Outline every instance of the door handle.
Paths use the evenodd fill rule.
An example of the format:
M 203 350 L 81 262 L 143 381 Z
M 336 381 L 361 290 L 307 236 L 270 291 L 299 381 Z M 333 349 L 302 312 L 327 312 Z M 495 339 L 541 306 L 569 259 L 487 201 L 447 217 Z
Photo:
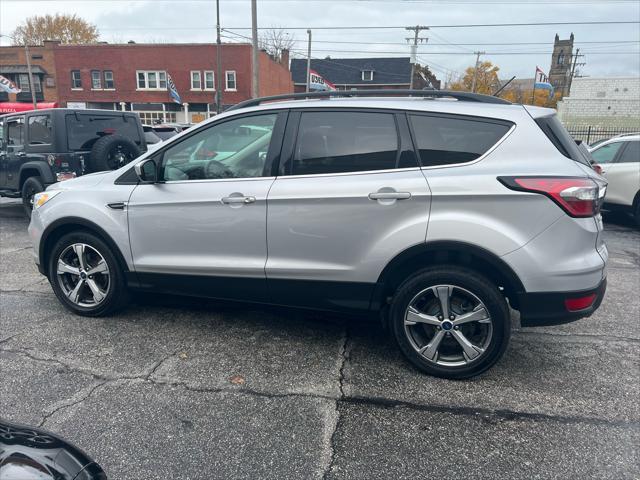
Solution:
M 231 196 L 229 197 L 224 197 L 221 199 L 222 203 L 227 204 L 248 204 L 256 202 L 256 198 L 251 196 Z
M 372 200 L 401 200 L 408 199 L 412 196 L 410 192 L 399 192 L 392 191 L 388 192 L 373 192 L 368 195 L 368 198 Z
M 18 157 L 23 158 L 27 156 L 28 155 L 24 152 L 20 152 L 18 155 Z

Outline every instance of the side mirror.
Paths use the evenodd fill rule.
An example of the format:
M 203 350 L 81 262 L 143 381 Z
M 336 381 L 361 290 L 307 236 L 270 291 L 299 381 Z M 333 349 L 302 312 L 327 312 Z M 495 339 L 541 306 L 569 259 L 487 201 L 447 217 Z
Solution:
M 139 180 L 143 183 L 156 183 L 158 175 L 157 174 L 157 165 L 153 159 L 147 159 L 143 161 L 138 163 L 134 166 L 134 170 Z

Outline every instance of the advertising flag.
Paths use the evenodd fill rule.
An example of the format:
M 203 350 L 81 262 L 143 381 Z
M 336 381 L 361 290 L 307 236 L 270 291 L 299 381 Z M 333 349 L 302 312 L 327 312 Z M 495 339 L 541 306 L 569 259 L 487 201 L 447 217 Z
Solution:
M 534 83 L 534 89 L 545 89 L 549 90 L 549 97 L 553 96 L 554 92 L 554 88 L 550 82 L 547 76 L 540 68 L 536 66 L 536 71 Z
M 310 70 L 310 90 L 315 91 L 337 91 L 336 87 L 330 82 L 323 77 L 317 72 L 314 70 Z
M 174 103 L 182 104 L 181 99 L 174 82 L 169 74 L 167 72 L 167 83 L 169 90 L 170 95 Z
M 5 77 L 1 75 L 0 76 L 0 91 L 3 91 L 9 93 L 20 93 L 22 90 L 15 85 L 15 84 Z

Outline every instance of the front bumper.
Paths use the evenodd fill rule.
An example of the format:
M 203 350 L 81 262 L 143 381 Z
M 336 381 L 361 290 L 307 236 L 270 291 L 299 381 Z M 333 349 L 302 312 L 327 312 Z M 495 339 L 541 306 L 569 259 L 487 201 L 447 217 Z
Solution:
M 565 292 L 546 292 L 524 293 L 519 294 L 518 298 L 518 302 L 522 326 L 526 327 L 555 325 L 567 323 L 592 315 L 599 307 L 605 295 L 607 279 L 605 277 L 596 288 L 581 291 Z M 576 311 L 568 311 L 565 305 L 565 300 L 585 297 L 595 293 L 595 298 L 593 302 L 589 307 Z

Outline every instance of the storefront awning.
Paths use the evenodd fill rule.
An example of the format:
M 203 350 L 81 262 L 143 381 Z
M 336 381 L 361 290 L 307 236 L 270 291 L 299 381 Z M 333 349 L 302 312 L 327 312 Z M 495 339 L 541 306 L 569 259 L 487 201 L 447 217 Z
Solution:
M 20 112 L 33 110 L 33 103 L 11 102 L 0 102 L 0 114 Z M 40 109 L 57 108 L 59 103 L 53 102 L 41 102 L 36 104 L 39 111 Z

